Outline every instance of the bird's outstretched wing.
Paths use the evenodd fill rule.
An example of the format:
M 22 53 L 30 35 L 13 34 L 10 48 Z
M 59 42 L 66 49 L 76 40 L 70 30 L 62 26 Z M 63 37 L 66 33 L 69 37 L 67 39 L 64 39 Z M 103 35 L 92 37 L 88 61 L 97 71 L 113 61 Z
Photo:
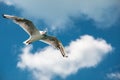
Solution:
M 68 57 L 66 54 L 65 50 L 62 44 L 56 37 L 46 35 L 39 41 L 41 41 L 50 45 L 51 45 L 56 48 L 59 49 L 63 57 Z
M 15 23 L 21 26 L 29 35 L 33 35 L 37 33 L 39 33 L 39 31 L 34 25 L 31 21 L 26 19 L 15 16 L 3 14 L 3 17 L 8 19 L 12 19 Z

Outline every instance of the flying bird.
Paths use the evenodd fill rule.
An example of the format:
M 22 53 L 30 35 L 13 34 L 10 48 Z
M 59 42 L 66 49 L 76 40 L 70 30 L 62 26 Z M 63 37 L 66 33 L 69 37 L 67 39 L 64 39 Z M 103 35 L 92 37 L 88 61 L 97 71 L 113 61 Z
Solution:
M 61 53 L 63 57 L 68 57 L 66 54 L 65 50 L 62 44 L 57 38 L 53 36 L 47 35 L 47 31 L 41 31 L 40 29 L 40 31 L 36 28 L 32 22 L 33 21 L 31 21 L 27 19 L 15 16 L 11 15 L 3 14 L 3 17 L 9 19 L 13 20 L 16 24 L 20 25 L 21 27 L 22 28 L 28 33 L 30 37 L 25 41 L 23 43 L 27 45 L 32 43 L 33 42 L 38 41 L 38 40 L 53 46 L 54 47 L 59 50 L 60 50 Z

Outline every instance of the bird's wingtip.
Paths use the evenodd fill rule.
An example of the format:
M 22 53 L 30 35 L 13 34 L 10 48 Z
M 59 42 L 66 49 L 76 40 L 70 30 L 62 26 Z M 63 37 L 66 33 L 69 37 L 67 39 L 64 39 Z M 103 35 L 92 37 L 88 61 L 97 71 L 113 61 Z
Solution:
M 64 56 L 62 57 L 68 58 L 67 54 L 66 56 Z
M 2 17 L 5 18 L 6 18 L 4 13 L 3 15 L 2 13 Z
M 3 18 L 9 18 L 11 15 L 6 14 L 2 14 Z

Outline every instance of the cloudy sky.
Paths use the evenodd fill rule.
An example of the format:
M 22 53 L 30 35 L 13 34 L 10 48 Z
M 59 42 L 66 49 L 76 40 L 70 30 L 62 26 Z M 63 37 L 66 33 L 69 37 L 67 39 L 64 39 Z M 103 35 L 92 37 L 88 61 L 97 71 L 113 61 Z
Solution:
M 46 0 L 0 0 L 0 37 L 1 35 L 0 42 L 1 45 L 0 50 L 0 80 L 120 80 L 120 62 L 119 64 L 120 58 L 120 36 L 119 38 L 120 30 L 120 0 L 50 0 L 52 1 Z M 10 20 L 2 18 L 2 14 L 8 14 L 26 18 L 30 20 L 35 24 L 38 29 L 43 30 L 48 29 L 48 34 L 56 36 L 63 44 L 67 53 L 69 57 L 67 58 L 63 58 L 59 51 L 52 47 L 44 43 L 37 41 L 32 44 L 27 46 L 22 43 L 29 37 L 24 30 L 20 28 L 17 24 L 14 23 Z

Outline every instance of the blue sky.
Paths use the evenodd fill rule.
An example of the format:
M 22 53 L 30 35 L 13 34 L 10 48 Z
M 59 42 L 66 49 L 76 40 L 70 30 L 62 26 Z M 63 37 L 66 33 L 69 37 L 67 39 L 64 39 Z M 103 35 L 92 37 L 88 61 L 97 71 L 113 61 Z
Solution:
M 61 0 L 59 1 L 53 0 L 50 2 L 46 0 L 35 0 L 34 2 L 31 0 L 22 0 L 18 1 L 14 0 L 0 0 L 0 36 L 1 36 L 0 40 L 1 44 L 0 53 L 0 80 L 120 80 L 120 65 L 119 61 L 120 53 L 120 36 L 119 38 L 120 30 L 120 11 L 119 0 L 91 0 L 91 2 L 88 0 L 82 0 L 70 1 L 66 0 L 66 1 Z M 37 41 L 30 45 L 26 46 L 22 43 L 29 37 L 25 31 L 21 29 L 18 25 L 9 20 L 2 17 L 2 14 L 9 14 L 18 16 L 26 18 L 31 20 L 36 25 L 38 29 L 43 30 L 46 28 L 48 29 L 48 34 L 53 35 L 60 39 L 65 47 L 69 57 L 66 59 L 62 58 L 60 52 L 52 47 L 44 43 Z

